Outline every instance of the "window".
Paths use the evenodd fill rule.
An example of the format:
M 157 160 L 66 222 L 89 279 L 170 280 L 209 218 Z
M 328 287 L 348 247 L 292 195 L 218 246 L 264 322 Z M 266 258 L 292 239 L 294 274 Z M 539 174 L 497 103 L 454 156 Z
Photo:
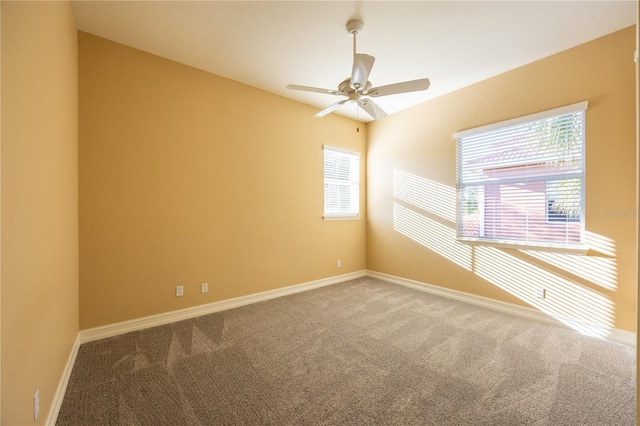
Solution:
M 359 168 L 360 155 L 359 153 L 328 146 L 323 146 L 324 152 L 324 216 L 325 220 L 337 219 L 354 219 L 359 218 L 359 179 L 360 173 Z
M 579 248 L 583 245 L 584 227 L 584 167 L 585 113 L 587 102 L 577 104 L 456 133 L 458 170 L 457 193 L 457 231 L 459 239 L 465 241 L 568 248 Z

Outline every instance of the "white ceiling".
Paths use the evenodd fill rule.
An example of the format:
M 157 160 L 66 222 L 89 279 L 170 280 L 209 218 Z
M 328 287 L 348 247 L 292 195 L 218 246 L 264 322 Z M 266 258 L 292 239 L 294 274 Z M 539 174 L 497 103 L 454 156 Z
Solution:
M 352 38 L 344 28 L 350 18 L 361 18 L 366 25 L 357 39 L 358 52 L 374 56 L 376 61 L 369 79 L 376 86 L 427 77 L 432 81 L 428 91 L 376 98 L 376 103 L 389 113 L 395 112 L 632 25 L 636 22 L 636 1 L 619 1 L 256 1 L 73 1 L 73 8 L 78 29 L 280 95 L 322 108 L 340 99 L 330 95 L 287 90 L 287 83 L 333 89 L 352 72 Z M 340 109 L 339 113 L 355 118 L 355 107 L 350 104 Z M 366 122 L 371 120 L 363 111 L 359 119 Z

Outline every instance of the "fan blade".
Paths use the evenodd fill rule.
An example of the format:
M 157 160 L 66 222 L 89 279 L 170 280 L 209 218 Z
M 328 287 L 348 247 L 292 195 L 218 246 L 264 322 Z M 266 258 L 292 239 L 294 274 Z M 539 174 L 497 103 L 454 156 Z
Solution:
M 313 92 L 326 94 L 337 95 L 341 95 L 341 93 L 340 93 L 335 90 L 319 88 L 305 86 L 295 85 L 287 85 L 286 87 L 287 89 L 303 91 L 309 92 Z
M 358 103 L 370 116 L 376 120 L 377 120 L 387 117 L 385 116 L 389 115 L 370 99 L 361 99 Z
M 372 97 L 386 96 L 390 95 L 410 92 L 417 91 L 426 90 L 430 87 L 430 82 L 428 78 L 423 78 L 425 79 L 421 79 L 392 84 L 371 89 L 365 94 Z
M 363 54 L 356 54 L 354 60 L 351 78 L 350 83 L 351 88 L 355 90 L 364 89 L 367 83 L 369 75 L 375 61 L 375 57 L 369 55 Z
M 337 109 L 344 104 L 349 101 L 348 99 L 344 99 L 344 100 L 339 101 L 324 109 L 314 115 L 314 117 L 322 117 L 332 112 Z

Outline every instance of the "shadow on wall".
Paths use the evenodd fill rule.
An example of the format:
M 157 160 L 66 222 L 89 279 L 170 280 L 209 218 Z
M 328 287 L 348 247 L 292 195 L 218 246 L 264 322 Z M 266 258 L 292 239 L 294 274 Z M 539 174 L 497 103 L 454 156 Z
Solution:
M 544 313 L 583 334 L 598 337 L 607 337 L 614 325 L 614 306 L 607 294 L 617 290 L 617 269 L 615 245 L 611 239 L 585 231 L 586 245 L 600 255 L 587 256 L 532 250 L 506 250 L 485 246 L 470 246 L 456 241 L 456 194 L 454 188 L 396 169 L 393 174 L 394 213 L 393 218 L 394 230 L 483 279 L 515 296 Z M 547 298 L 540 298 L 535 294 L 538 288 L 545 288 Z

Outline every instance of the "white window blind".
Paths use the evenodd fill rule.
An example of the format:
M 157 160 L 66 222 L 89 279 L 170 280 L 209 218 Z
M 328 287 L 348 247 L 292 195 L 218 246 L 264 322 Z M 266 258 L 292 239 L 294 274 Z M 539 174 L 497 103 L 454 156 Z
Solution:
M 356 152 L 341 149 L 324 145 L 324 214 L 325 218 L 352 218 L 359 217 L 359 198 L 360 154 Z
M 547 246 L 575 247 L 582 245 L 584 232 L 584 167 L 585 111 L 588 103 L 585 102 L 454 134 L 457 144 L 458 179 L 457 186 L 457 236 L 464 240 Z

